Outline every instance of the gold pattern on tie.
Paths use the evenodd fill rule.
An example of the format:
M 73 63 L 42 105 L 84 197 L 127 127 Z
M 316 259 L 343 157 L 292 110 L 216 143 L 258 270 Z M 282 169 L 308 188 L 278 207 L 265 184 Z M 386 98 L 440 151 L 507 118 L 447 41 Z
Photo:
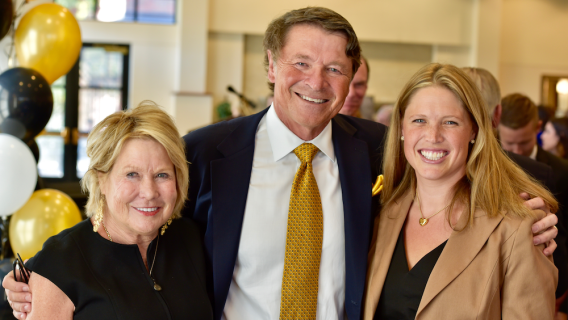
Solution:
M 312 161 L 319 150 L 316 146 L 310 143 L 304 143 L 293 151 L 301 162 L 294 179 L 291 192 L 288 219 L 284 269 L 283 276 L 280 315 L 280 320 L 315 319 L 317 307 L 319 269 L 321 256 L 323 233 L 323 215 L 320 194 L 312 169 Z

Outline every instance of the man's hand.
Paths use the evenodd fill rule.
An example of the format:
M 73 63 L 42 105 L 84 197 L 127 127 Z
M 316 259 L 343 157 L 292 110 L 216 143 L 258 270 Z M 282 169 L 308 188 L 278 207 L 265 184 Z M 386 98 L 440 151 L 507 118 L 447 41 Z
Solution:
M 32 297 L 29 291 L 29 286 L 23 282 L 19 282 L 15 280 L 12 272 L 9 272 L 3 279 L 2 285 L 5 289 L 7 298 L 10 305 L 13 310 L 13 315 L 18 319 L 26 319 L 27 313 L 31 311 L 31 305 Z
M 555 226 L 558 221 L 558 219 L 555 214 L 551 213 L 549 208 L 540 197 L 530 199 L 529 195 L 525 193 L 521 193 L 520 197 L 526 200 L 524 203 L 530 210 L 543 210 L 547 215 L 542 219 L 534 223 L 532 227 L 532 231 L 534 235 L 533 241 L 534 245 L 538 245 L 544 243 L 546 247 L 543 252 L 545 255 L 550 256 L 556 249 L 557 245 L 554 239 L 557 235 L 558 231 Z

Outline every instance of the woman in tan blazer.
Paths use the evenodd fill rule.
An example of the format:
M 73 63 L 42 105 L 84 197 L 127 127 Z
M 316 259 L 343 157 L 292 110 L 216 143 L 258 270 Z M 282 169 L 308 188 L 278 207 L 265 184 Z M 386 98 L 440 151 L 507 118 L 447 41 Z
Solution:
M 556 212 L 557 203 L 548 191 L 535 182 L 503 154 L 491 130 L 491 123 L 482 98 L 475 85 L 460 69 L 450 65 L 430 64 L 418 71 L 405 86 L 394 109 L 384 160 L 384 184 L 381 196 L 383 210 L 376 221 L 372 246 L 370 251 L 364 314 L 364 320 L 380 319 L 552 319 L 554 315 L 557 271 L 552 261 L 541 253 L 542 248 L 533 246 L 531 227 L 537 217 L 521 203 L 518 193 L 525 192 L 532 197 L 539 196 Z

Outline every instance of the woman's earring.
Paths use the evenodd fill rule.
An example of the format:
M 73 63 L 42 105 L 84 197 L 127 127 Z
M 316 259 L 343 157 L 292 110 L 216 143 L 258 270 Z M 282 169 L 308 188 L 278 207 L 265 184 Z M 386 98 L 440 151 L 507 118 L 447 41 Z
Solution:
M 170 217 L 167 221 L 162 227 L 161 229 L 161 233 L 159 234 L 163 235 L 168 227 L 172 222 L 172 217 Z
M 105 202 L 104 195 L 101 195 L 101 200 L 100 198 L 99 204 L 96 210 L 96 212 L 94 218 L 93 231 L 96 232 L 97 232 L 100 225 L 103 219 L 103 215 L 104 207 Z
M 401 136 L 401 141 L 404 141 L 404 136 Z
M 474 144 L 475 143 L 475 139 L 473 139 L 469 142 L 472 144 Z

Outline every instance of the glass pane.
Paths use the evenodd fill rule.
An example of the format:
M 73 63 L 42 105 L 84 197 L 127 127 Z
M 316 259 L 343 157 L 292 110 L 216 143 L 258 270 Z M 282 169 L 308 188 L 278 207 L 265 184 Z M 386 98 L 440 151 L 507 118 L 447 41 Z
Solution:
M 112 22 L 110 21 L 119 22 L 135 22 L 135 0 L 99 0 L 97 11 L 97 19 L 100 21 Z
M 145 23 L 174 24 L 175 22 L 175 0 L 138 0 L 138 10 L 137 21 Z
M 125 16 L 127 11 L 127 0 L 98 0 L 96 19 L 103 22 L 109 22 L 124 21 Z
M 85 137 L 80 137 L 78 143 L 77 149 L 78 157 L 76 169 L 78 179 L 79 178 L 83 178 L 84 175 L 88 169 L 89 163 L 90 165 L 90 160 L 87 156 L 86 151 L 86 146 L 87 138 Z
M 89 133 L 96 124 L 112 113 L 122 110 L 121 99 L 121 90 L 91 89 L 85 88 L 83 89 L 79 89 L 79 123 L 78 128 L 80 133 Z
M 136 19 L 135 9 L 136 5 L 135 2 L 138 0 L 127 0 L 127 7 L 125 16 L 122 22 L 134 22 Z
M 39 175 L 42 177 L 51 178 L 62 178 L 64 173 L 63 164 L 63 155 L 64 149 L 63 138 L 59 136 L 51 136 L 43 135 L 36 138 L 40 153 L 40 156 L 38 166 Z
M 86 47 L 82 49 L 80 61 L 80 66 L 79 85 L 83 87 L 122 88 L 123 66 L 123 54 L 120 50 L 126 50 L 122 47 L 116 47 L 114 51 L 111 46 L 109 51 L 102 47 Z
M 81 20 L 94 19 L 95 7 L 95 0 L 56 0 L 54 2 L 67 8 L 75 15 L 76 19 Z
M 54 101 L 53 110 L 51 117 L 45 128 L 46 131 L 51 132 L 60 132 L 63 130 L 65 123 L 64 124 L 65 106 L 65 87 L 53 86 L 51 87 L 52 92 Z M 66 77 L 62 77 L 63 79 Z

